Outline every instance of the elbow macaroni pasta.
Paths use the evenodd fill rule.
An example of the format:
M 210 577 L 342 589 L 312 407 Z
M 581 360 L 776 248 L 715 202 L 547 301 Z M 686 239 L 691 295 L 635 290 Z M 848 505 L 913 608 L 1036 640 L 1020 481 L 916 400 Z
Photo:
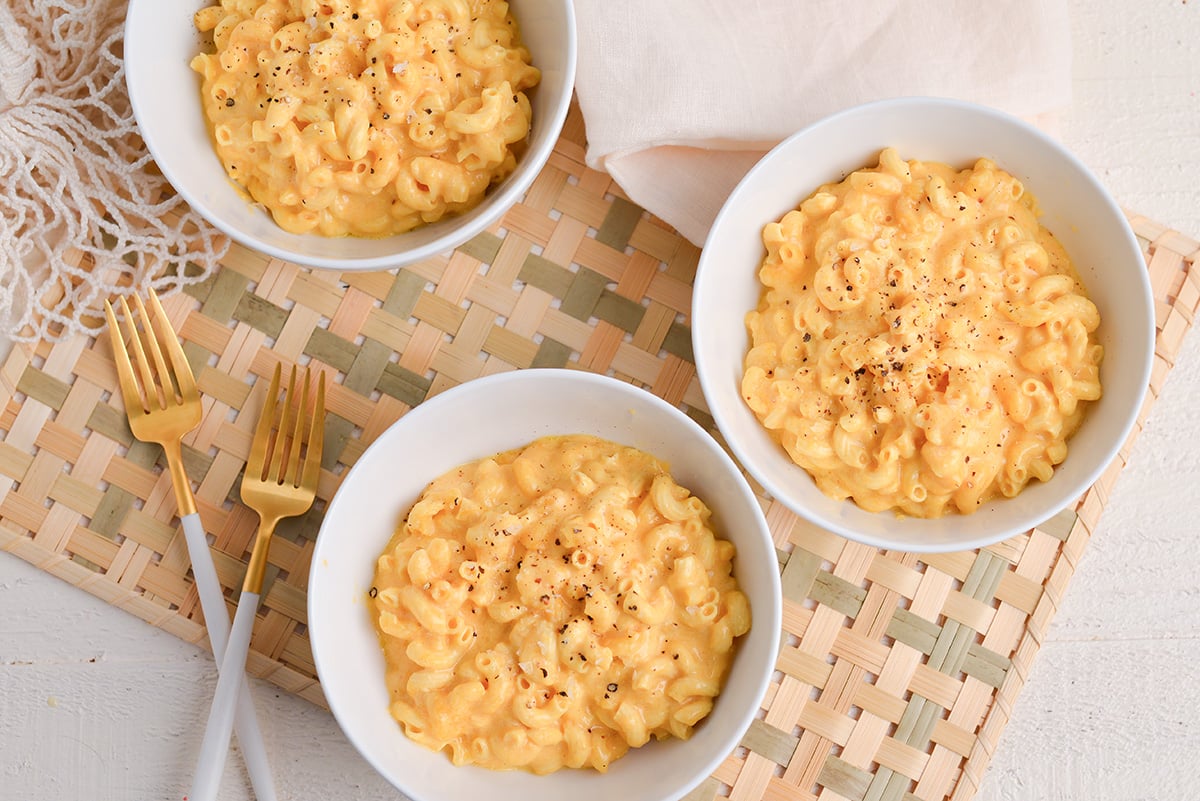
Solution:
M 526 92 L 541 79 L 520 39 L 516 24 L 504 0 L 222 0 L 195 13 L 196 28 L 212 34 L 216 51 L 195 56 L 190 66 L 202 76 L 201 99 L 217 152 L 231 180 L 269 210 L 278 225 L 289 232 L 374 237 L 400 233 L 479 204 L 488 188 L 513 172 L 517 149 L 530 131 L 531 109 Z
M 985 158 L 960 171 L 939 163 L 902 160 L 893 148 L 882 151 L 877 167 L 858 170 L 839 183 L 823 186 L 797 208 L 763 229 L 766 256 L 758 272 L 763 289 L 758 308 L 745 317 L 752 340 L 742 380 L 742 397 L 771 434 L 826 494 L 875 512 L 889 509 L 919 517 L 937 517 L 951 510 L 969 514 L 990 498 L 1017 495 L 1031 479 L 1048 480 L 1067 454 L 1066 440 L 1080 424 L 1087 403 L 1100 397 L 1099 365 L 1104 352 L 1093 336 L 1101 320 L 1061 244 L 1039 223 L 1036 201 L 1018 180 Z
M 542 438 L 525 447 L 457 468 L 430 483 L 377 562 L 372 604 L 385 658 L 392 714 L 410 738 L 435 750 L 448 750 L 454 763 L 546 773 L 565 767 L 605 770 L 614 759 L 654 738 L 687 737 L 709 711 L 732 661 L 734 640 L 750 629 L 750 605 L 732 575 L 733 544 L 713 536 L 707 506 L 673 481 L 663 464 L 644 452 L 587 435 Z

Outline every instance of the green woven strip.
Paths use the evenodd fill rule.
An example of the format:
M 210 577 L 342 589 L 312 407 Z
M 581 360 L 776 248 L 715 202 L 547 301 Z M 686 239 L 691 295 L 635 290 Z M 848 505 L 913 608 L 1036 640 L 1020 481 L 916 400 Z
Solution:
M 760 719 L 754 719 L 742 739 L 741 745 L 762 756 L 780 765 L 786 766 L 790 761 L 799 743 L 799 738 L 789 733 L 784 732 Z
M 619 251 L 625 250 L 634 231 L 643 214 L 643 209 L 623 198 L 614 197 L 609 209 L 594 239 Z
M 949 619 L 943 626 L 929 654 L 927 662 L 928 666 L 939 671 L 953 676 L 966 652 L 966 644 L 959 642 L 963 629 L 973 635 L 974 631 L 955 621 Z
M 182 273 L 184 277 L 193 277 L 198 276 L 203 273 L 205 268 L 194 262 L 189 260 L 183 264 Z M 177 276 L 181 272 L 176 264 L 169 264 L 165 273 L 167 275 Z
M 892 638 L 926 654 L 931 653 L 941 631 L 940 627 L 933 623 L 906 609 L 896 609 L 886 629 L 886 635 Z
M 914 695 L 909 702 L 892 736 L 896 740 L 912 746 L 922 751 L 926 750 L 933 729 L 940 716 L 940 707 L 924 698 Z M 899 801 L 910 786 L 912 778 L 881 766 L 872 778 L 869 786 L 863 796 L 863 801 Z
M 907 791 L 914 779 L 889 768 L 880 766 L 877 770 L 870 786 L 864 796 L 863 801 L 901 801 L 909 795 Z
M 98 403 L 93 409 L 87 424 L 89 429 L 121 444 L 127 447 L 134 441 L 126 416 L 121 412 L 106 404 Z
M 937 706 L 922 696 L 913 695 L 905 708 L 892 736 L 898 741 L 907 743 L 913 740 L 915 735 L 919 735 L 922 724 L 922 714 L 926 707 Z
M 560 310 L 564 313 L 586 323 L 593 315 L 600 317 L 597 305 L 608 283 L 608 279 L 588 268 L 580 267 L 574 276 L 567 291 L 562 296 Z
M 1008 561 L 986 550 L 982 550 L 978 554 L 968 574 L 963 583 L 962 592 L 972 598 L 988 603 L 993 599 L 1004 573 L 1010 565 Z
M 202 281 L 192 284 L 185 285 L 182 289 L 182 293 L 191 297 L 203 304 L 211 290 L 215 280 L 215 275 L 211 275 Z
M 544 338 L 540 344 L 530 366 L 537 368 L 555 368 L 567 366 L 573 349 L 566 345 L 550 338 Z
M 862 801 L 883 801 L 889 790 L 890 781 L 895 772 L 892 769 L 880 766 L 875 772 L 870 783 L 863 797 Z
M 185 444 L 182 448 L 182 458 L 185 471 L 190 480 L 197 484 L 202 483 L 212 466 L 214 459 L 209 453 L 200 451 Z
M 569 270 L 541 256 L 531 253 L 526 258 L 517 277 L 527 284 L 543 290 L 555 297 L 560 298 L 564 297 L 570 289 L 574 274 Z
M 817 778 L 819 784 L 840 795 L 853 801 L 861 801 L 870 785 L 872 774 L 856 767 L 833 755 L 827 757 Z
M 783 597 L 794 600 L 801 600 L 808 596 L 821 567 L 822 561 L 821 557 L 801 548 L 796 548 L 789 555 L 781 576 Z
M 193 376 L 199 376 L 204 367 L 208 364 L 208 360 L 212 352 L 192 341 L 182 341 L 181 344 L 185 358 L 192 372 Z
M 150 443 L 134 440 L 129 446 L 125 457 L 127 461 L 145 469 L 153 469 L 163 456 L 162 447 L 155 443 Z
M 221 270 L 214 275 L 212 283 L 206 296 L 202 302 L 201 311 L 207 316 L 216 320 L 226 321 L 232 319 L 246 291 L 247 283 L 246 277 L 235 270 Z
M 997 689 L 1001 687 L 1011 665 L 1010 659 L 985 648 L 977 643 L 971 643 L 962 664 L 963 672 Z
M 62 406 L 65 402 L 70 389 L 69 385 L 30 365 L 23 372 L 17 384 L 17 390 L 27 395 L 29 400 L 37 401 L 57 411 L 61 411 Z
M 646 309 L 640 303 L 620 295 L 610 290 L 605 290 L 595 304 L 594 313 L 595 317 L 618 327 L 628 332 L 632 332 L 637 329 L 645 315 Z
M 385 367 L 377 385 L 378 390 L 393 397 L 410 406 L 415 406 L 422 402 L 428 394 L 431 386 L 431 380 L 397 364 L 389 362 Z
M 774 550 L 777 564 L 777 568 L 781 575 L 789 559 L 789 554 L 781 549 L 777 547 Z
M 866 597 L 866 590 L 824 571 L 817 573 L 808 595 L 815 601 L 836 610 L 844 615 L 852 618 L 857 616 Z
M 102 495 L 100 502 L 92 515 L 88 528 L 93 531 L 111 540 L 116 541 L 119 535 L 119 528 L 129 511 L 133 508 L 135 497 L 132 493 L 113 485 L 109 485 Z
M 939 670 L 952 675 L 960 670 L 996 688 L 1001 686 L 1011 662 L 1008 658 L 984 648 L 975 642 L 977 632 L 963 625 L 962 630 L 955 633 L 951 650 Z M 1003 577 L 1011 566 L 1009 562 L 996 554 L 983 550 L 978 555 L 963 583 L 962 592 L 984 603 L 991 603 Z
M 494 260 L 502 243 L 501 239 L 493 234 L 485 231 L 457 248 L 459 252 L 470 256 L 485 264 L 491 264 Z
M 318 509 L 315 507 L 309 513 L 301 518 L 297 530 L 298 537 L 311 542 L 315 542 L 317 538 L 324 515 L 324 507 Z
M 368 339 L 363 343 L 346 374 L 343 384 L 346 388 L 368 398 L 378 385 L 390 360 L 391 348 L 374 340 Z
M 273 338 L 277 338 L 281 332 L 288 318 L 288 312 L 284 309 L 257 295 L 249 292 L 242 292 L 238 300 L 238 304 L 233 314 L 234 318 L 249 325 Z
M 676 322 L 671 325 L 662 343 L 662 349 L 690 363 L 695 362 L 692 346 L 691 332 L 689 327 Z
M 334 334 L 323 328 L 317 327 L 313 331 L 304 349 L 312 358 L 326 363 L 343 372 L 349 372 L 359 352 L 358 346 Z
M 327 413 L 325 423 L 325 434 L 323 442 L 322 465 L 324 469 L 332 469 L 339 460 L 345 462 L 347 461 L 346 454 L 347 445 L 352 444 L 356 427 L 352 422 L 338 415 L 331 413 Z
M 382 304 L 382 309 L 392 315 L 405 320 L 411 318 L 417 303 L 425 289 L 426 279 L 406 269 L 402 269 L 397 272 L 396 278 Z

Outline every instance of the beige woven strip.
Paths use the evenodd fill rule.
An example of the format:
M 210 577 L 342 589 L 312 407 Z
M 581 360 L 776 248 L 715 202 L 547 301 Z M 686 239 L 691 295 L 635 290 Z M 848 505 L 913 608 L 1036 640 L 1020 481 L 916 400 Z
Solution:
M 346 470 L 386 427 L 429 396 L 483 375 L 530 367 L 564 367 L 609 373 L 679 405 L 716 436 L 697 381 L 690 346 L 690 295 L 699 252 L 675 232 L 631 203 L 607 175 L 585 167 L 583 121 L 576 109 L 547 167 L 504 220 L 455 251 L 391 273 L 316 273 L 235 246 L 212 278 L 164 301 L 205 394 L 205 419 L 184 445 L 219 576 L 231 600 L 240 584 L 257 519 L 237 502 L 239 481 L 268 376 L 276 364 L 308 363 L 328 374 L 327 451 L 317 505 L 311 515 L 283 524 L 274 544 L 248 670 L 318 704 L 323 703 L 306 635 L 305 586 L 321 512 Z M 1132 443 L 1132 436 L 1111 468 L 1077 504 L 1035 530 L 983 550 L 921 557 L 858 546 L 811 525 L 759 491 L 781 562 L 784 597 L 783 645 L 763 708 L 738 749 L 688 799 L 709 801 L 720 794 L 747 801 L 968 799 L 973 795 Z M 207 642 L 161 450 L 134 440 L 124 419 L 108 339 L 77 338 L 58 344 L 16 348 L 0 372 L 0 547 L 189 642 Z M 1131 213 L 1155 290 L 1158 337 L 1154 371 L 1140 429 L 1200 308 L 1199 242 Z

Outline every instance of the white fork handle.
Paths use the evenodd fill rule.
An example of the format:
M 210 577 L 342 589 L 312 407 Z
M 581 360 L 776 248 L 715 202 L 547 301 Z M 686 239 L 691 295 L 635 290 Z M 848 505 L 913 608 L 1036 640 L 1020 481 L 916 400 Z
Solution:
M 189 797 L 190 801 L 215 801 L 225 765 L 240 687 L 245 683 L 245 663 L 259 600 L 258 593 L 242 591 L 220 670 L 192 787 Z
M 199 514 L 193 513 L 184 516 L 181 520 L 210 641 L 216 662 L 221 665 L 225 652 L 230 631 L 229 617 Z M 237 701 L 234 726 L 257 801 L 276 801 L 277 796 L 253 701 L 243 669 Z

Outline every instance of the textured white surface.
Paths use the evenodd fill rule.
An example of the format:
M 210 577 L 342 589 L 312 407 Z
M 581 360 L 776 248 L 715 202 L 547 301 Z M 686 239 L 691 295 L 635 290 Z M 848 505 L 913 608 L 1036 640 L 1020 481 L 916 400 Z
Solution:
M 1200 751 L 1200 687 L 1195 666 L 1200 663 L 1200 474 L 1200 404 L 1200 336 L 1191 331 L 1075 575 L 998 747 L 976 800 L 1088 799 L 1104 801 L 1195 798 L 1194 766 Z M 1185 1 L 1134 3 L 1072 2 L 1075 74 L 1072 106 L 1063 119 L 1062 139 L 1088 164 L 1121 204 L 1196 239 L 1200 235 L 1200 63 L 1193 48 L 1200 33 L 1200 4 Z
M 1200 661 L 1200 450 L 1180 447 L 1200 440 L 1200 335 L 1192 332 L 1125 470 L 1047 637 L 977 798 L 982 801 L 1194 799 L 1194 765 L 1200 750 L 1200 687 L 1195 667 Z M 0 800 L 183 799 L 215 682 L 213 662 L 207 654 L 5 554 L 0 554 Z M 1074 99 L 1060 126 L 1063 140 L 1093 169 L 1121 204 L 1195 238 L 1200 235 L 1200 57 L 1200 2 L 1180 0 L 1127 3 L 1120 0 L 1073 0 Z M 259 681 L 253 684 L 282 799 L 384 799 L 400 797 L 355 754 L 328 713 Z M 230 760 L 221 798 L 233 801 L 252 797 L 237 753 Z

